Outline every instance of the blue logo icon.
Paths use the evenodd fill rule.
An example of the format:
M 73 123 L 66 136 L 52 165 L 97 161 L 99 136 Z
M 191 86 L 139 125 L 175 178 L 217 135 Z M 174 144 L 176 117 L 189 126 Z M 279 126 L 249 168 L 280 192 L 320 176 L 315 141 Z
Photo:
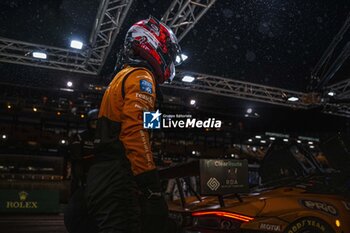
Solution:
M 161 127 L 161 123 L 160 118 L 161 114 L 158 109 L 156 112 L 144 112 L 143 115 L 143 127 L 146 129 L 160 129 Z
M 152 87 L 152 83 L 148 81 L 144 80 L 140 80 L 140 90 L 141 92 L 145 92 L 149 94 L 152 94 L 153 92 Z

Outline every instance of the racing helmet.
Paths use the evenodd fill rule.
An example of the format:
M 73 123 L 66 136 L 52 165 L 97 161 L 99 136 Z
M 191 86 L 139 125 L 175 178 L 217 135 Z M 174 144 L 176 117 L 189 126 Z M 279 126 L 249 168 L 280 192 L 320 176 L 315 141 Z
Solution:
M 91 110 L 87 113 L 87 128 L 90 129 L 96 129 L 99 112 L 99 109 L 93 109 Z
M 89 111 L 87 115 L 88 121 L 90 121 L 97 120 L 98 118 L 99 113 L 99 109 L 93 109 Z
M 175 75 L 175 65 L 180 64 L 182 60 L 181 55 L 181 49 L 178 43 L 178 41 L 175 35 L 171 29 L 163 23 L 151 16 L 148 19 L 142 20 L 134 24 L 128 31 L 124 43 L 124 54 L 126 57 L 126 62 L 138 59 L 145 60 L 149 66 L 150 65 L 154 72 L 158 83 L 161 84 L 168 80 L 172 80 Z

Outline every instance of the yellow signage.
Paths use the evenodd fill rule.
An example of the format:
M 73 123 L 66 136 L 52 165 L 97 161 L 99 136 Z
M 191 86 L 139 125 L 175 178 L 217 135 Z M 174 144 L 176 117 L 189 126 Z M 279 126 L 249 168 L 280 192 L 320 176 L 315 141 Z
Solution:
M 6 208 L 9 209 L 37 209 L 38 207 L 38 202 L 34 201 L 26 201 L 29 194 L 28 193 L 24 191 L 21 191 L 18 193 L 19 201 L 7 201 L 6 204 Z

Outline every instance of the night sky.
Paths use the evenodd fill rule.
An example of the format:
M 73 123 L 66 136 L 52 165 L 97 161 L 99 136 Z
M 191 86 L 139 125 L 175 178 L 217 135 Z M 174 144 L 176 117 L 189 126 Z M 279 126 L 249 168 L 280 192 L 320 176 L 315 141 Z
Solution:
M 344 22 L 350 8 L 350 2 L 345 0 L 327 1 L 314 1 L 292 0 L 285 1 L 267 0 L 242 1 L 238 0 L 218 0 L 181 43 L 183 51 L 190 57 L 181 68 L 193 71 L 211 74 L 274 86 L 304 91 L 309 82 L 312 69 Z M 44 1 L 36 0 L 23 1 L 7 0 L 0 3 L 1 10 L 0 19 L 0 36 L 32 42 L 63 47 L 67 47 L 71 38 L 77 38 L 87 42 L 97 11 L 99 1 L 83 0 L 79 1 L 59 0 Z M 151 14 L 160 18 L 172 1 L 157 0 L 141 1 L 134 1 L 121 31 L 115 43 L 115 50 L 121 45 L 125 32 L 132 23 L 144 18 Z M 115 51 L 112 50 L 102 74 L 107 74 L 112 71 L 115 60 Z
M 350 1 L 305 1 L 301 0 L 285 1 L 266 0 L 256 1 L 235 1 L 217 1 L 215 6 L 184 40 L 183 49 L 190 54 L 191 59 L 185 67 L 192 70 L 253 82 L 303 91 L 310 79 L 310 73 L 318 60 L 342 25 L 349 11 Z

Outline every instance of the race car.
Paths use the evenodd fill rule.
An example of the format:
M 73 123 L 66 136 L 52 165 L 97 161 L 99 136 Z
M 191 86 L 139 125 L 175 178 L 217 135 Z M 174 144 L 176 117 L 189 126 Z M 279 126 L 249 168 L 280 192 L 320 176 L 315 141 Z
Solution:
M 192 196 L 169 202 L 170 218 L 182 227 L 177 232 L 194 233 L 215 233 L 219 232 L 244 233 L 282 232 L 287 233 L 350 233 L 350 201 L 349 194 L 339 182 L 345 176 L 327 167 L 322 167 L 314 157 L 299 145 L 289 145 L 287 146 L 272 146 L 265 157 L 260 170 L 264 183 L 258 187 L 252 188 L 248 194 L 240 195 L 231 194 L 220 196 Z M 276 165 L 276 155 L 284 160 Z

